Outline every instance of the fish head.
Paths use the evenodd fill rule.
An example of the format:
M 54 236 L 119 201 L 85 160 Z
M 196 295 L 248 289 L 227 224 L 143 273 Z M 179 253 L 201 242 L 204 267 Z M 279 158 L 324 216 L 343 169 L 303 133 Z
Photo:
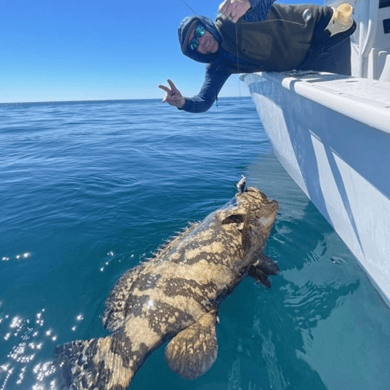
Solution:
M 224 229 L 238 231 L 242 236 L 242 243 L 246 254 L 248 251 L 253 252 L 263 248 L 269 236 L 271 230 L 276 220 L 279 207 L 278 202 L 270 198 L 258 189 L 254 187 L 248 187 L 246 191 L 237 193 L 235 197 L 216 213 L 216 217 L 219 221 Z

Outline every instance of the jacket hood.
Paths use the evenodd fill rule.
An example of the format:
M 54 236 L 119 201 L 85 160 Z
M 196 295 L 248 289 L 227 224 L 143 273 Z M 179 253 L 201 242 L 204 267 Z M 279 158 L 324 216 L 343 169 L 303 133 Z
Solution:
M 205 27 L 214 37 L 217 41 L 220 46 L 222 40 L 219 32 L 213 20 L 207 17 L 200 15 L 194 16 L 188 16 L 183 19 L 179 26 L 178 32 L 179 40 L 181 48 L 182 53 L 188 57 L 198 62 L 207 63 L 213 62 L 217 59 L 219 55 L 218 50 L 216 53 L 206 54 L 202 54 L 197 51 L 194 51 L 188 48 L 188 39 L 193 27 L 198 23 L 202 23 Z

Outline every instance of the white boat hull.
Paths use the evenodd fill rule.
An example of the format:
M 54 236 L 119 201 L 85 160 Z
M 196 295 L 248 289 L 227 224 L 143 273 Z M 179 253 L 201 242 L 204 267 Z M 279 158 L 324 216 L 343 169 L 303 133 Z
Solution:
M 371 80 L 315 72 L 307 73 L 278 73 L 250 74 L 241 76 L 248 86 L 263 125 L 273 145 L 275 153 L 289 174 L 322 213 L 359 261 L 388 304 L 390 304 L 390 83 L 382 83 Z

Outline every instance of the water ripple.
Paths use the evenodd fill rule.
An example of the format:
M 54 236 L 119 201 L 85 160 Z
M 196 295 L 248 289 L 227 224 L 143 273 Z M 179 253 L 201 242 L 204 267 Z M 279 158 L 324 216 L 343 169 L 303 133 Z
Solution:
M 390 381 L 389 367 L 390 324 L 388 312 L 357 265 L 354 258 L 320 214 L 291 180 L 270 151 L 271 147 L 251 100 L 221 99 L 220 105 L 201 115 L 182 113 L 157 101 L 0 105 L 0 141 L 2 148 L 0 159 L 0 275 L 0 390 L 13 389 L 56 390 L 57 382 L 52 362 L 54 347 L 72 340 L 104 336 L 100 318 L 104 310 L 104 303 L 118 278 L 130 268 L 149 258 L 158 247 L 188 224 L 201 219 L 231 198 L 236 191 L 235 184 L 242 174 L 249 175 L 249 182 L 278 200 L 281 206 L 277 222 L 267 245 L 267 254 L 279 263 L 281 274 L 272 278 L 273 289 L 266 290 L 247 279 L 221 306 L 219 326 L 220 353 L 215 366 L 204 377 L 190 383 L 168 373 L 161 350 L 152 356 L 136 377 L 131 389 L 241 389 L 256 390 L 283 389 L 348 390 L 338 379 L 346 377 L 354 390 L 366 389 L 383 390 Z

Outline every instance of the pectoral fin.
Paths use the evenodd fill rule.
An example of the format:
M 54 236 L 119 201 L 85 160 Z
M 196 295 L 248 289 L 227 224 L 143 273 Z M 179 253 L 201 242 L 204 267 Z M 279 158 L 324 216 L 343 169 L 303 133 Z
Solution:
M 271 282 L 268 276 L 263 272 L 259 269 L 253 266 L 251 266 L 249 270 L 248 275 L 252 277 L 257 281 L 261 283 L 267 287 L 267 288 L 271 288 L 272 286 Z
M 263 252 L 261 252 L 261 253 L 257 255 L 257 260 L 253 265 L 257 268 L 258 268 L 267 275 L 278 275 L 280 271 L 279 267 L 275 261 L 274 261 Z
M 209 370 L 215 361 L 217 356 L 218 347 L 216 335 L 216 329 L 215 325 L 217 321 L 216 310 L 202 316 L 200 320 L 178 334 L 171 341 L 167 346 L 165 352 L 166 359 L 169 366 L 175 373 L 187 379 L 195 379 L 199 377 Z
M 258 254 L 258 257 L 254 264 L 249 268 L 248 274 L 256 280 L 260 282 L 268 288 L 271 288 L 271 282 L 268 276 L 273 275 L 279 275 L 280 270 L 276 262 L 275 262 L 270 258 L 262 252 Z

